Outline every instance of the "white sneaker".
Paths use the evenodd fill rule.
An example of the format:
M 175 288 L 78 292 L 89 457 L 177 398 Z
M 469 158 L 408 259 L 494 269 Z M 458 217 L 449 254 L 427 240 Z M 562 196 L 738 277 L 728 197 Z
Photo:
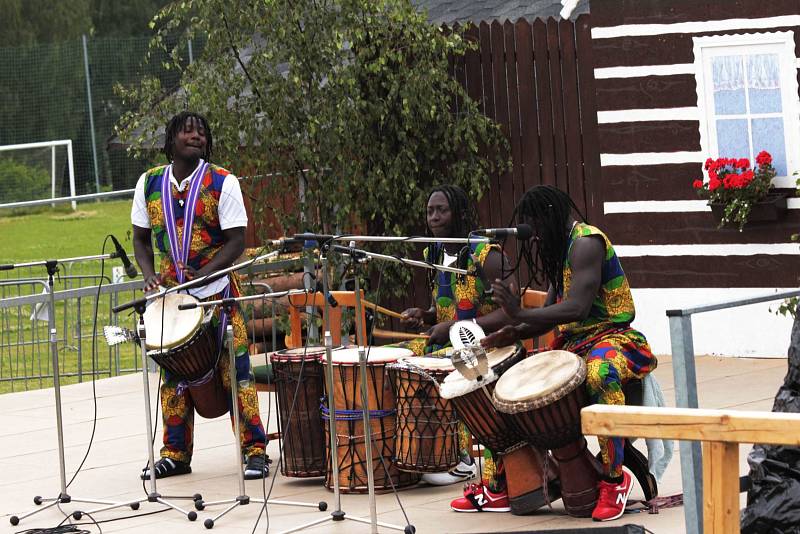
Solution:
M 430 473 L 423 474 L 422 481 L 432 485 L 442 486 L 465 482 L 476 477 L 478 469 L 476 463 L 467 464 L 462 459 L 459 464 L 448 472 Z

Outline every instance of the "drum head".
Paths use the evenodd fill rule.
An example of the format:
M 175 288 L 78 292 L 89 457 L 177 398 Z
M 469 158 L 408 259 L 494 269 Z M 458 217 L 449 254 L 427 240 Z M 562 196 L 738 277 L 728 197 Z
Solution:
M 179 310 L 178 306 L 182 304 L 197 303 L 198 299 L 188 294 L 170 293 L 165 296 L 153 299 L 146 309 L 144 315 L 146 345 L 147 349 L 169 349 L 181 345 L 190 339 L 203 322 L 204 308 L 199 307 L 187 310 Z
M 413 356 L 413 351 L 404 348 L 394 347 L 372 346 L 365 349 L 368 364 L 377 364 L 394 362 L 401 358 Z M 358 348 L 354 347 L 340 349 L 332 353 L 332 364 L 354 365 L 359 363 L 359 357 Z
M 503 374 L 495 386 L 493 397 L 498 410 L 508 413 L 515 413 L 539 408 L 561 398 L 584 383 L 586 375 L 586 367 L 583 359 L 567 351 L 556 350 L 539 353 L 516 364 Z
M 317 360 L 324 355 L 326 350 L 324 346 L 308 346 L 306 347 L 301 347 L 281 350 L 271 354 L 269 359 L 272 361 L 300 361 L 304 360 L 309 361 Z
M 458 370 L 453 370 L 444 380 L 440 386 L 440 396 L 446 399 L 453 399 L 471 393 L 481 387 L 493 383 L 498 378 L 491 369 L 487 376 L 483 377 L 482 381 L 466 379 Z

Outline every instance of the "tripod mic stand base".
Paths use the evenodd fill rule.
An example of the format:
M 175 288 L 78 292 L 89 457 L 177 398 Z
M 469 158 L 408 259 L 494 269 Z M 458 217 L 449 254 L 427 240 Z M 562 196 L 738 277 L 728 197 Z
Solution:
M 143 500 L 135 500 L 118 502 L 87 498 L 73 497 L 65 493 L 61 493 L 58 497 L 48 498 L 44 498 L 38 495 L 33 498 L 34 504 L 40 507 L 43 503 L 47 503 L 43 507 L 35 509 L 19 516 L 13 514 L 9 519 L 12 526 L 17 526 L 21 520 L 41 512 L 56 505 L 71 503 L 83 503 L 100 504 L 105 506 L 89 512 L 76 511 L 71 514 L 77 520 L 85 513 L 92 513 L 125 506 L 130 506 L 132 510 L 137 510 Z

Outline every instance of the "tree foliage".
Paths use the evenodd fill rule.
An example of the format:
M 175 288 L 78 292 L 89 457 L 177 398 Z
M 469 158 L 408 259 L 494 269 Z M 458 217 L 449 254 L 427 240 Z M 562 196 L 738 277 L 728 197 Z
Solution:
M 271 210 L 284 228 L 306 228 L 328 232 L 351 231 L 355 225 L 401 235 L 420 227 L 427 190 L 435 183 L 454 182 L 479 198 L 494 167 L 505 166 L 505 144 L 498 126 L 484 116 L 452 75 L 448 60 L 464 54 L 470 45 L 459 32 L 447 32 L 431 24 L 406 0 L 235 0 L 188 0 L 168 5 L 152 22 L 156 33 L 151 45 L 171 52 L 171 67 L 181 70 L 181 90 L 173 91 L 152 78 L 120 92 L 138 108 L 121 119 L 117 132 L 139 149 L 147 149 L 168 117 L 186 107 L 204 112 L 213 124 L 215 160 L 238 174 L 257 178 L 262 201 L 256 206 Z M 185 41 L 200 34 L 208 38 L 202 58 L 185 66 Z M 286 194 L 301 201 L 284 205 L 273 200 Z

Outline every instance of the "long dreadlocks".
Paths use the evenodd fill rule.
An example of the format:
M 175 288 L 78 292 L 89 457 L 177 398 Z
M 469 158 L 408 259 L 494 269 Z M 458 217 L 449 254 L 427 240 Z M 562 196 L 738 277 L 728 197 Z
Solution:
M 534 257 L 530 240 L 523 243 L 520 252 L 528 265 L 529 279 L 539 284 L 546 282 L 553 286 L 559 295 L 563 290 L 563 273 L 569 239 L 566 226 L 572 210 L 585 222 L 587 221 L 570 197 L 562 191 L 550 185 L 539 185 L 528 190 L 519 202 L 514 213 L 520 223 L 530 223 L 538 239 Z
M 190 111 L 183 111 L 170 119 L 165 129 L 165 141 L 163 150 L 169 163 L 173 161 L 174 140 L 179 132 L 183 131 L 187 120 L 192 119 L 201 124 L 205 132 L 206 142 L 206 150 L 202 157 L 206 161 L 210 162 L 210 158 L 212 153 L 213 139 L 210 127 L 206 118 L 202 115 L 198 113 Z
M 451 237 L 467 237 L 475 227 L 477 218 L 473 206 L 464 190 L 457 185 L 443 184 L 433 188 L 429 193 L 427 200 L 434 194 L 438 192 L 443 194 L 446 198 L 451 212 Z M 444 247 L 438 244 L 431 243 L 426 246 L 426 258 L 433 263 L 439 263 L 444 252 Z M 466 269 L 470 251 L 469 245 L 459 250 L 456 266 L 462 269 Z M 426 270 L 428 286 L 434 288 L 437 272 L 432 270 Z M 427 235 L 433 235 L 426 222 Z

